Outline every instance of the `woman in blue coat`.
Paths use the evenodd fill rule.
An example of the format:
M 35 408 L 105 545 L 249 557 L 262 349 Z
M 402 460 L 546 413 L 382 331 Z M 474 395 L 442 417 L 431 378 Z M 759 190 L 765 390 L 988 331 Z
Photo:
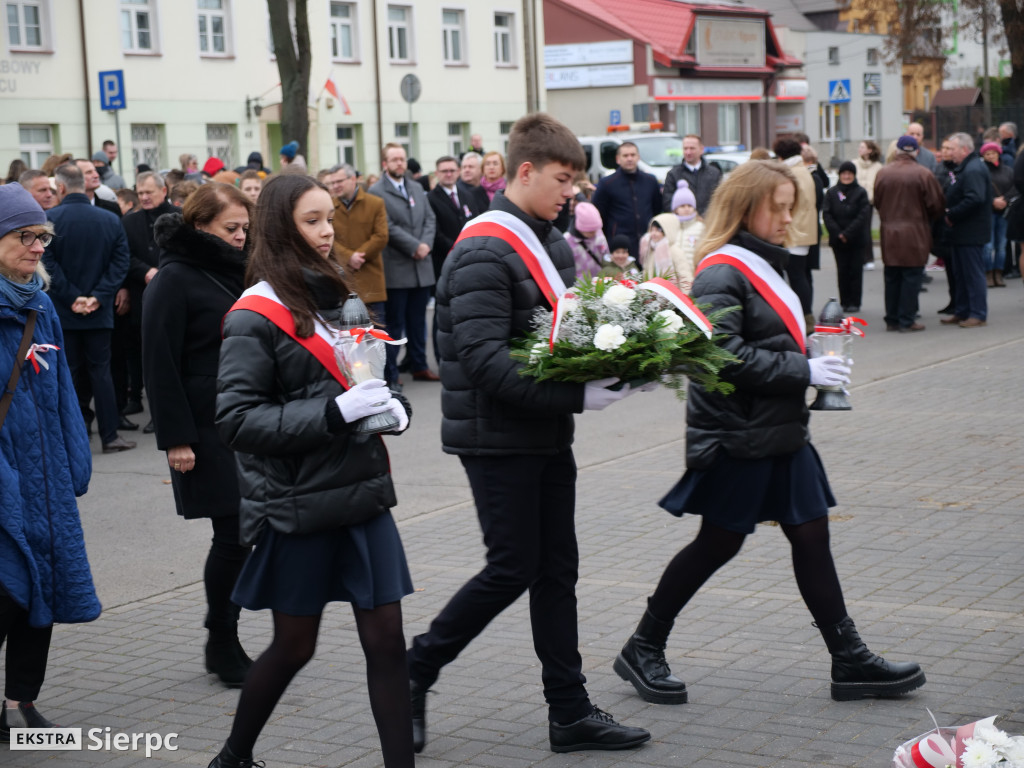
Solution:
M 11 728 L 54 726 L 33 706 L 44 680 L 53 622 L 84 622 L 96 619 L 101 610 L 91 576 L 75 497 L 86 493 L 92 469 L 89 443 L 64 353 L 62 331 L 53 305 L 44 291 L 48 279 L 40 259 L 53 234 L 42 209 L 22 186 L 13 184 L 0 186 L 0 378 L 13 395 L 0 401 L 0 604 L 0 645 L 6 640 L 5 703 L 0 709 L 0 743 L 9 741 Z M 9 385 L 16 366 L 21 368 L 15 387 Z M 29 338 L 25 333 L 29 323 L 35 323 Z M 18 355 L 24 341 L 28 351 Z

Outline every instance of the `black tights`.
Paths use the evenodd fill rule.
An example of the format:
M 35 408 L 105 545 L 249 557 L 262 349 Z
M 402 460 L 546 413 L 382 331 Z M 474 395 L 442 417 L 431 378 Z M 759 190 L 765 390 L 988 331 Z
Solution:
M 745 534 L 732 532 L 704 520 L 696 538 L 669 562 L 649 603 L 649 609 L 654 616 L 665 621 L 672 621 L 703 584 L 723 565 L 738 553 L 745 539 Z M 817 625 L 824 627 L 839 623 L 847 614 L 841 588 L 830 550 L 827 515 L 800 525 L 781 525 L 791 545 L 795 578 L 802 597 Z
M 231 601 L 231 595 L 251 547 L 239 544 L 239 517 L 234 515 L 226 517 L 216 517 L 211 519 L 213 534 L 211 545 L 204 569 L 204 580 L 208 609 L 205 625 L 211 632 L 235 635 L 240 608 Z
M 785 272 L 791 288 L 799 297 L 804 314 L 813 314 L 813 288 L 812 277 L 807 255 L 798 255 L 790 254 Z
M 400 602 L 395 602 L 367 610 L 353 607 L 359 637 L 365 655 L 370 703 L 381 743 L 384 765 L 388 768 L 411 768 L 414 764 L 408 672 Z M 247 675 L 227 745 L 233 754 L 243 758 L 250 757 L 258 736 L 290 682 L 312 657 L 315 649 L 321 616 L 292 616 L 273 611 L 274 636 L 270 646 L 254 663 Z

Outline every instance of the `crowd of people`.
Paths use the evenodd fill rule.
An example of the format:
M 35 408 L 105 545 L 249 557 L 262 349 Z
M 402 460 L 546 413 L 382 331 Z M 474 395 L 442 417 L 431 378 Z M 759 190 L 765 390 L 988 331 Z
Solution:
M 942 324 L 974 329 L 987 324 L 987 288 L 1005 287 L 1007 279 L 1020 277 L 1020 249 L 1024 234 L 1024 163 L 1015 163 L 1019 150 L 1016 124 L 1006 122 L 975 137 L 955 132 L 941 141 L 938 155 L 924 145 L 924 128 L 916 122 L 884 152 L 873 140 L 860 141 L 857 158 L 839 163 L 837 183 L 833 184 L 804 133 L 780 136 L 770 151 L 760 146 L 750 152 L 750 160 L 778 159 L 793 170 L 799 189 L 786 242 L 789 256 L 782 267 L 790 287 L 799 296 L 808 328 L 813 327 L 813 271 L 819 269 L 822 222 L 836 262 L 838 299 L 845 313 L 854 314 L 862 309 L 863 271 L 875 268 L 875 242 L 880 243 L 885 285 L 885 320 L 888 331 L 914 332 L 926 329 L 918 313 L 918 295 L 933 278 L 925 270 L 946 270 L 950 302 L 940 311 Z M 702 138 L 689 134 L 682 139 L 682 162 L 668 172 L 664 185 L 640 169 L 638 146 L 627 140 L 618 145 L 615 171 L 600 180 L 594 190 L 583 183 L 576 197 L 576 213 L 565 231 L 576 257 L 577 275 L 597 274 L 611 262 L 609 245 L 614 237 L 628 244 L 631 266 L 639 273 L 669 275 L 688 292 L 700 258 L 695 258 L 695 245 L 703 236 L 703 224 L 723 175 L 719 168 L 705 159 Z M 876 212 L 880 226 L 873 229 Z
M 905 694 L 925 683 L 918 664 L 889 662 L 867 650 L 848 614 L 829 546 L 827 509 L 835 504 L 822 463 L 809 441 L 806 387 L 848 383 L 848 360 L 807 357 L 805 335 L 814 324 L 812 271 L 819 266 L 822 217 L 836 261 L 841 305 L 847 313 L 860 311 L 864 265 L 873 264 L 872 210 L 879 214 L 887 330 L 919 332 L 918 300 L 930 252 L 942 261 L 951 285 L 945 325 L 985 326 L 987 289 L 1003 286 L 1015 259 L 1010 241 L 1024 239 L 1024 162 L 1017 162 L 1016 126 L 1004 123 L 978 148 L 967 133 L 947 136 L 937 157 L 925 148 L 918 124 L 892 144 L 883 166 L 880 147 L 866 140 L 832 187 L 805 135 L 783 136 L 726 177 L 705 158 L 701 137 L 688 134 L 664 185 L 640 169 L 636 144 L 619 144 L 616 172 L 590 185 L 582 147 L 567 127 L 539 113 L 515 123 L 506 152 L 484 151 L 478 135 L 462 156 L 443 155 L 429 174 L 395 142 L 381 148 L 381 174 L 364 176 L 345 162 L 311 175 L 295 141 L 280 148 L 281 171 L 271 174 L 256 152 L 238 169 L 188 153 L 167 173 L 140 167 L 131 190 L 113 170 L 118 148 L 109 140 L 90 160 L 55 154 L 39 170 L 13 166 L 0 191 L 0 333 L 7 386 L 0 404 L 0 552 L 0 642 L 7 641 L 6 703 L 0 709 L 0 739 L 16 727 L 52 725 L 34 706 L 43 681 L 53 622 L 93 621 L 99 614 L 75 500 L 88 489 L 93 422 L 104 454 L 126 451 L 146 399 L 157 446 L 166 455 L 177 513 L 187 519 L 209 518 L 213 534 L 203 573 L 207 599 L 205 669 L 242 693 L 231 732 L 211 768 L 251 767 L 257 738 L 285 689 L 313 655 L 323 610 L 330 601 L 350 602 L 366 659 L 369 696 L 387 766 L 408 766 L 427 743 L 426 697 L 444 669 L 497 615 L 527 591 L 554 752 L 635 747 L 650 739 L 648 731 L 618 723 L 588 697 L 577 645 L 574 414 L 603 409 L 646 388 L 540 381 L 518 376 L 509 345 L 529 328 L 535 312 L 579 278 L 630 276 L 668 278 L 699 303 L 739 307 L 715 330 L 743 363 L 721 372 L 736 391 L 727 397 L 692 385 L 687 407 L 687 471 L 660 503 L 669 513 L 702 515 L 701 531 L 671 561 L 612 668 L 650 703 L 685 703 L 686 684 L 670 670 L 664 650 L 676 616 L 708 578 L 735 555 L 758 522 L 776 521 L 791 544 L 796 583 L 832 658 L 832 696 L 838 700 Z M 487 552 L 485 567 L 464 585 L 406 651 L 400 601 L 413 587 L 391 510 L 397 502 L 383 441 L 359 430 L 361 419 L 388 411 L 403 432 L 412 416 L 400 375 L 441 384 L 443 450 L 460 458 L 472 489 Z M 383 377 L 349 382 L 332 354 L 347 314 L 365 307 L 369 320 L 406 346 L 388 345 Z M 239 607 L 273 612 L 273 640 L 254 662 L 238 640 Z M 469 221 L 488 226 L 471 237 L 463 231 Z M 427 315 L 435 303 L 429 345 Z

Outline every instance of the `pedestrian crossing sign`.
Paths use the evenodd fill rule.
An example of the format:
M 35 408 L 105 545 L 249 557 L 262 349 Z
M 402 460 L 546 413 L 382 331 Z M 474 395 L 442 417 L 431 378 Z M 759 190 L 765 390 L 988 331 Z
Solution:
M 847 103 L 851 101 L 850 79 L 837 80 L 829 81 L 829 103 Z

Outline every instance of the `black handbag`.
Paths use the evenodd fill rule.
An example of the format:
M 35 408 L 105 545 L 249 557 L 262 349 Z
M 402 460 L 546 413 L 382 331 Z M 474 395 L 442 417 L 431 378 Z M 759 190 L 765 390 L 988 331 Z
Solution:
M 1024 241 L 1024 195 L 1017 195 L 1003 211 L 1003 216 L 1007 221 L 1007 229 L 1006 236 L 1008 240 L 1017 241 Z

